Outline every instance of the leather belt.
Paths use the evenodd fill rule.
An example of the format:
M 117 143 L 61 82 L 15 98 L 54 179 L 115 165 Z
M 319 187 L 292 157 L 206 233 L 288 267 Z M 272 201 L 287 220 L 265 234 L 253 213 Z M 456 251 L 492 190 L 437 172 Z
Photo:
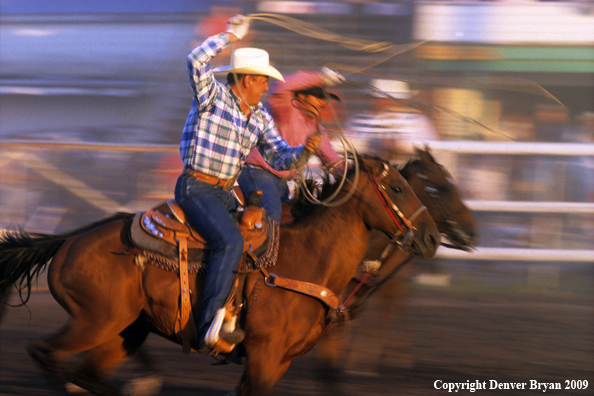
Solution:
M 236 179 L 235 177 L 226 180 L 217 178 L 191 169 L 186 170 L 186 175 L 199 181 L 205 182 L 212 185 L 220 187 L 225 191 L 229 191 L 234 186 Z

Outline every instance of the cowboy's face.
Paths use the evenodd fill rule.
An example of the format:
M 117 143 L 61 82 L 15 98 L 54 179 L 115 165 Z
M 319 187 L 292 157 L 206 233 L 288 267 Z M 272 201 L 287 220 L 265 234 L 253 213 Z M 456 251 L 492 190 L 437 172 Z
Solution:
M 254 106 L 259 103 L 264 92 L 268 91 L 268 85 L 269 77 L 261 75 L 246 75 L 242 81 L 242 85 L 244 100 L 249 106 Z
M 328 104 L 326 100 L 313 95 L 308 94 L 306 95 L 302 94 L 298 94 L 297 96 L 300 100 L 301 104 L 307 115 L 312 113 L 315 114 L 322 113 L 326 108 Z

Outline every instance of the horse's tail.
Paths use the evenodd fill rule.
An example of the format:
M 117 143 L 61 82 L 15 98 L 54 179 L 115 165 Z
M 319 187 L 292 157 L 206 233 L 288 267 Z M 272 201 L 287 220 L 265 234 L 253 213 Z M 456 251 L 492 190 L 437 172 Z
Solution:
M 6 232 L 0 235 L 0 321 L 11 290 L 13 284 L 19 293 L 22 304 L 26 304 L 31 294 L 32 282 L 37 279 L 40 274 L 66 240 L 115 220 L 132 218 L 135 214 L 125 213 L 119 213 L 108 218 L 76 230 L 60 235 L 52 235 L 36 233 L 28 233 L 23 231 L 11 232 Z
M 10 288 L 5 289 L 0 296 L 0 325 L 2 324 L 6 311 L 7 311 L 8 301 L 10 293 Z
M 3 310 L 7 302 L 11 289 L 13 285 L 17 288 L 23 304 L 27 302 L 30 296 L 32 283 L 52 258 L 63 243 L 68 238 L 63 236 L 56 236 L 41 234 L 31 234 L 22 231 L 18 232 L 7 232 L 0 237 L 0 298 Z

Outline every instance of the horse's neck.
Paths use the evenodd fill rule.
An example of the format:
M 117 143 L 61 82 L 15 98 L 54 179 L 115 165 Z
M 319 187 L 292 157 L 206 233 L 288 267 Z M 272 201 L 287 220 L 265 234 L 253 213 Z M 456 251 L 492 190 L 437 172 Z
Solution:
M 285 276 L 314 283 L 325 286 L 338 293 L 348 282 L 353 275 L 365 252 L 369 239 L 370 232 L 365 225 L 359 205 L 359 199 L 353 197 L 345 203 L 337 207 L 319 207 L 302 220 L 295 224 L 281 228 L 281 245 L 284 249 L 284 254 L 280 256 L 277 265 L 282 271 Z

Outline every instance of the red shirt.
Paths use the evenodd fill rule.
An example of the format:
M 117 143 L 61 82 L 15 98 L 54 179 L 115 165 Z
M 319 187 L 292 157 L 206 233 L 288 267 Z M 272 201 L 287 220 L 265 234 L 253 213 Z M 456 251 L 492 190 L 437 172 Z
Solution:
M 270 90 L 269 106 L 279 133 L 289 144 L 294 147 L 300 144 L 305 145 L 308 137 L 316 131 L 317 120 L 313 118 L 307 118 L 305 113 L 291 104 L 295 97 L 294 92 L 314 87 L 320 87 L 324 85 L 322 77 L 318 72 L 299 71 L 285 78 L 285 83 L 279 82 Z M 258 166 L 267 170 L 281 178 L 293 178 L 298 170 L 278 171 L 271 168 L 264 160 L 257 149 L 252 149 L 247 158 L 246 163 Z M 321 144 L 319 149 L 325 161 L 331 162 L 341 158 L 332 147 L 328 135 L 321 127 L 322 135 Z

